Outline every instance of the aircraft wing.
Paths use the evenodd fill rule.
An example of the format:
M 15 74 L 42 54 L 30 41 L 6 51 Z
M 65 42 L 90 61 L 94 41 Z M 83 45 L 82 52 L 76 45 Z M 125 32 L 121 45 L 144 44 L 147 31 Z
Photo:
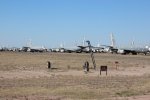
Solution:
M 76 46 L 82 49 L 85 49 L 87 47 L 85 46 Z

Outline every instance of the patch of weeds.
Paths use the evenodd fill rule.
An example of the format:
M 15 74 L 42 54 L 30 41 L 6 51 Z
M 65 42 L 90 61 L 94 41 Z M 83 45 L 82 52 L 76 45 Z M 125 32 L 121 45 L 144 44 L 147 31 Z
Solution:
M 128 90 L 124 91 L 118 92 L 115 94 L 121 97 L 127 97 L 136 95 L 138 94 L 130 90 L 126 91 Z

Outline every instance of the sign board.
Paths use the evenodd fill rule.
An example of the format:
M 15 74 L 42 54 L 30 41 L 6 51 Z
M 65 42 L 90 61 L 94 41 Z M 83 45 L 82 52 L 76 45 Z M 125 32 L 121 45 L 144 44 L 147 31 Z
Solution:
M 119 66 L 119 62 L 117 61 L 115 61 L 116 69 L 117 70 Z
M 106 76 L 107 74 L 107 66 L 100 66 L 100 74 L 101 76 L 101 71 L 106 71 Z

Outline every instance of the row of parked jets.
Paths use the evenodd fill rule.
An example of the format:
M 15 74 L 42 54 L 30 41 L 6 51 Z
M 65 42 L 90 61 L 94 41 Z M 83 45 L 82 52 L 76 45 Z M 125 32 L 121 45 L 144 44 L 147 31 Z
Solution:
M 69 53 L 74 53 L 72 52 L 79 53 L 91 53 L 89 52 L 98 53 L 111 53 L 122 54 L 124 55 L 129 54 L 136 55 L 141 53 L 145 55 L 150 54 L 150 46 L 146 46 L 142 48 L 138 47 L 134 48 L 136 47 L 126 48 L 117 48 L 115 45 L 115 40 L 113 35 L 111 32 L 111 45 L 102 45 L 95 47 L 97 46 L 85 45 L 86 40 L 85 42 L 84 40 L 84 44 L 82 45 L 75 46 L 77 47 L 72 49 L 70 48 L 64 48 L 62 45 L 60 48 L 56 48 L 48 49 L 44 47 L 36 47 L 29 45 L 31 46 L 24 46 L 21 48 L 9 48 L 9 49 L 5 47 L 2 48 L 1 46 L 0 51 L 15 51 L 22 52 L 20 51 L 27 52 L 54 52 Z
M 81 52 L 88 53 L 92 52 L 95 53 L 110 53 L 114 54 L 112 53 L 119 54 L 124 54 L 122 55 L 130 54 L 134 55 L 141 54 L 141 53 L 145 55 L 150 54 L 150 47 L 140 48 L 114 48 L 113 46 L 101 45 L 100 47 L 96 47 L 92 46 L 91 47 L 87 46 L 77 46 L 77 48 L 75 49 L 59 48 L 57 48 L 51 49 L 51 52 L 65 52 L 70 53 L 74 52 L 79 53 L 83 53 Z

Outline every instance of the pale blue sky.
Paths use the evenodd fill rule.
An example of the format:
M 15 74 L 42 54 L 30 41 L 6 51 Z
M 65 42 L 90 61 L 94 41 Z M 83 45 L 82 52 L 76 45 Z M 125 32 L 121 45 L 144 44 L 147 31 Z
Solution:
M 34 45 L 44 45 L 47 47 L 57 47 L 60 43 L 64 42 L 68 46 L 75 45 L 75 42 L 81 42 L 84 36 L 91 41 L 92 44 L 95 45 L 99 42 L 102 44 L 110 44 L 110 33 L 113 32 L 115 36 L 117 44 L 122 45 L 128 45 L 133 40 L 138 44 L 150 44 L 150 0 L 0 0 L 0 45 L 18 46 L 20 47 L 26 44 L 29 39 L 31 39 Z

